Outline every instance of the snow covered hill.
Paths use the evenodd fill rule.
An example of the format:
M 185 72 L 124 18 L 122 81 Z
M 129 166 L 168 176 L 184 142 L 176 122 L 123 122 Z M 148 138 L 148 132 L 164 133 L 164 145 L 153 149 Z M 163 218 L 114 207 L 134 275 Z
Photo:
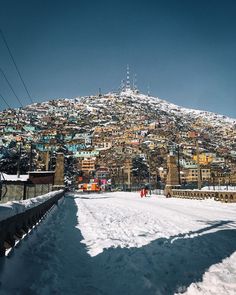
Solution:
M 63 202 L 54 211 L 26 241 L 22 241 L 20 246 L 9 259 L 1 261 L 0 270 L 0 293 L 4 295 L 17 294 L 64 294 L 73 295 L 77 294 L 98 295 L 122 294 L 127 295 L 133 294 L 142 295 L 172 295 L 176 294 L 197 295 L 236 295 L 236 205 L 219 203 L 211 200 L 199 201 L 180 199 L 167 199 L 162 196 L 153 195 L 149 197 L 141 199 L 138 193 L 126 193 L 118 192 L 114 193 L 81 195 L 68 195 Z
M 141 102 L 141 101 L 149 104 L 154 107 L 158 107 L 160 110 L 174 114 L 178 116 L 198 118 L 200 118 L 204 119 L 209 122 L 215 121 L 215 123 L 222 124 L 236 124 L 236 119 L 230 118 L 226 116 L 206 111 L 200 110 L 191 109 L 182 107 L 169 102 L 166 100 L 161 99 L 157 97 L 149 96 L 142 94 L 136 93 L 131 90 L 121 92 L 120 96 L 129 97 L 133 99 L 134 101 Z
M 127 90 L 117 93 L 110 93 L 102 95 L 79 97 L 72 99 L 66 99 L 50 100 L 46 102 L 33 104 L 18 110 L 7 110 L 2 113 L 2 137 L 5 147 L 0 153 L 6 156 L 9 146 L 14 146 L 15 137 L 19 136 L 26 146 L 34 142 L 37 151 L 44 151 L 48 149 L 63 150 L 66 155 L 72 155 L 76 157 L 80 151 L 94 150 L 99 151 L 98 165 L 116 166 L 127 158 L 144 155 L 149 151 L 151 162 L 155 164 L 152 170 L 159 166 L 166 167 L 166 155 L 177 143 L 180 147 L 180 158 L 184 163 L 189 162 L 196 151 L 195 137 L 199 136 L 199 152 L 210 155 L 221 172 L 224 167 L 235 171 L 236 155 L 236 120 L 208 112 L 186 109 L 155 97 L 151 97 L 131 90 Z M 6 166 L 7 161 L 5 156 L 0 162 L 3 171 L 7 167 L 7 172 L 11 173 L 14 162 Z M 232 167 L 226 167 L 231 162 Z M 27 152 L 24 157 L 27 161 Z
M 105 108 L 112 111 L 112 107 L 117 101 L 121 104 L 123 102 L 128 103 L 125 107 L 129 108 L 129 103 L 130 103 L 135 106 L 137 110 L 145 104 L 151 109 L 155 110 L 163 114 L 170 115 L 174 115 L 180 118 L 188 119 L 201 119 L 209 123 L 214 122 L 214 125 L 232 125 L 236 124 L 236 118 L 230 118 L 226 116 L 202 110 L 197 110 L 185 108 L 174 104 L 160 98 L 146 95 L 130 90 L 126 90 L 119 93 L 109 93 L 99 96 L 92 96 L 78 97 L 73 99 L 63 98 L 54 101 L 59 101 L 57 106 L 61 109 L 68 109 L 68 105 L 63 102 L 75 105 L 79 104 L 83 104 L 89 113 L 95 113 L 99 110 Z M 43 103 L 38 103 L 28 106 L 26 109 L 37 110 L 37 107 L 45 107 L 45 109 L 48 109 L 54 100 L 50 101 L 47 101 Z M 56 107 L 54 109 L 56 112 Z

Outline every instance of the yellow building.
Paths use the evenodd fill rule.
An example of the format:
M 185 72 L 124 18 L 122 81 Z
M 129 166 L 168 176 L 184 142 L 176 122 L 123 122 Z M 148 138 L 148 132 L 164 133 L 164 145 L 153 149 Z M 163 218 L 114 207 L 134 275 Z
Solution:
M 82 165 L 81 170 L 85 172 L 87 172 L 94 171 L 96 168 L 95 169 L 96 165 L 95 167 L 96 163 L 96 159 L 95 157 L 93 158 L 89 158 L 82 160 Z
M 213 161 L 213 157 L 209 155 L 207 155 L 204 153 L 203 153 L 199 155 L 199 164 L 204 165 L 206 165 L 212 162 Z M 197 155 L 195 155 L 194 154 L 193 159 L 197 164 Z
M 197 182 L 198 180 L 198 169 L 196 168 L 192 168 L 188 169 L 184 169 L 184 178 L 186 182 Z M 207 181 L 211 179 L 211 172 L 209 168 L 201 168 L 201 180 L 203 181 Z

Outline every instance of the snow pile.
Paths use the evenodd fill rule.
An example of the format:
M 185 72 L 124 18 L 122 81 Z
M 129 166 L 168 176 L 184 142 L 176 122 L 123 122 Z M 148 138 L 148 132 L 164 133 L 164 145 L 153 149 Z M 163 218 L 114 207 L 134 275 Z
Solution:
M 213 294 L 226 295 L 235 295 L 236 293 L 236 251 L 228 258 L 227 258 L 221 263 L 211 266 L 207 272 L 203 276 L 203 281 L 199 283 L 192 283 L 184 294 L 187 295 L 209 295 Z M 184 293 L 179 293 L 182 294 Z
M 58 190 L 60 191 L 56 191 L 50 192 L 44 195 L 29 199 L 25 200 L 17 201 L 13 201 L 5 203 L 0 205 L 0 221 L 1 221 L 17 214 L 22 213 L 29 209 L 34 207 L 44 202 L 53 197 L 59 193 L 63 192 L 63 190 Z

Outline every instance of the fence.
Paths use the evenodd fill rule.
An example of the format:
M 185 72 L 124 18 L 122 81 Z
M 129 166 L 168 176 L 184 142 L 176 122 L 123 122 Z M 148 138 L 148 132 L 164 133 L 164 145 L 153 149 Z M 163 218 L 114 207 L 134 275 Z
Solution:
M 59 199 L 64 196 L 64 190 L 63 192 L 59 192 L 55 195 L 46 201 L 37 206 L 29 209 L 24 212 L 0 221 L 0 256 L 4 256 L 7 249 L 11 248 L 15 246 L 16 241 L 21 240 L 24 235 L 28 233 L 30 229 L 40 221 L 46 213 L 51 209 L 53 205 L 57 204 Z
M 172 197 L 180 198 L 193 199 L 197 199 L 201 200 L 206 199 L 213 199 L 217 201 L 225 202 L 227 203 L 236 202 L 236 192 L 232 191 L 215 191 L 209 190 L 211 191 L 191 190 L 182 190 L 174 189 L 168 193 L 167 196 Z

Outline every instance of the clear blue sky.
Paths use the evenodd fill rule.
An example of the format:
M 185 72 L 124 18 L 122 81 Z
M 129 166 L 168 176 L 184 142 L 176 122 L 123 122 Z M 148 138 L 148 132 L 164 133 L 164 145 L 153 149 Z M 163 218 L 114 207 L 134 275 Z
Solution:
M 126 64 L 129 64 L 133 72 L 137 73 L 139 89 L 145 93 L 149 84 L 152 95 L 168 100 L 179 105 L 199 109 L 203 109 L 220 113 L 236 118 L 236 0 L 151 0 L 147 1 L 103 0 L 0 0 L 0 26 L 3 31 L 27 86 L 35 101 L 43 101 L 53 98 L 66 97 L 70 98 L 82 95 L 97 94 L 99 86 L 103 93 L 118 88 L 121 79 L 125 77 Z M 0 66 L 4 71 L 24 104 L 28 104 L 29 100 L 22 86 L 2 40 L 0 38 Z M 0 92 L 11 106 L 18 107 L 18 103 L 8 87 L 2 76 L 0 76 Z M 1 109 L 6 106 L 1 102 Z

